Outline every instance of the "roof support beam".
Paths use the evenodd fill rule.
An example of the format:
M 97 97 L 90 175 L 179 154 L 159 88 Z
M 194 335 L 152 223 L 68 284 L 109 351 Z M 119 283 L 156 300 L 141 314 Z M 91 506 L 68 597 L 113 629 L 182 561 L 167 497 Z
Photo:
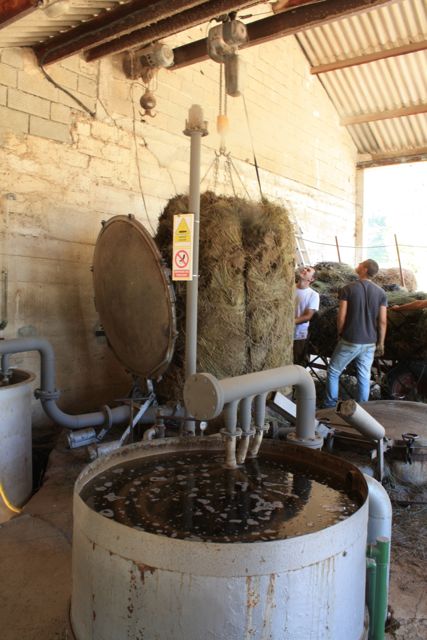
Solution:
M 256 4 L 256 0 L 209 0 L 191 9 L 186 10 L 173 17 L 165 19 L 144 28 L 135 30 L 124 36 L 96 47 L 92 48 L 85 52 L 85 57 L 87 61 L 92 61 L 114 53 L 118 53 L 137 46 L 141 47 L 149 44 L 154 41 L 170 36 L 192 27 L 197 26 L 222 14 L 238 10 Z
M 141 27 L 147 27 L 168 17 L 172 17 L 184 10 L 192 8 L 203 3 L 203 0 L 157 0 L 153 1 L 141 0 L 134 0 L 108 12 L 102 12 L 96 17 L 63 34 L 59 35 L 33 48 L 41 64 L 49 64 L 60 60 L 92 46 L 95 46 Z
M 423 104 L 414 105 L 407 107 L 402 107 L 391 110 L 368 113 L 342 118 L 341 117 L 340 124 L 346 126 L 367 123 L 382 120 L 427 113 L 427 103 Z
M 400 46 L 387 49 L 349 58 L 311 67 L 310 73 L 315 75 L 349 67 L 360 65 L 383 59 L 407 54 L 427 49 L 427 39 L 415 42 L 411 42 Z
M 326 0 L 277 0 L 272 6 L 274 13 L 277 13 L 297 6 L 309 4 L 315 4 L 315 3 L 324 1 Z
M 267 18 L 247 24 L 249 40 L 242 48 L 262 44 L 271 40 L 295 34 L 304 29 L 308 29 L 321 24 L 368 10 L 391 2 L 394 0 L 326 0 L 317 3 L 276 14 Z M 181 68 L 208 59 L 206 38 L 174 49 L 174 55 L 175 63 L 171 69 Z
M 357 162 L 357 168 L 362 169 L 380 166 L 398 164 L 403 163 L 427 161 L 427 147 L 421 147 L 412 149 L 402 150 L 397 152 L 385 153 L 363 154 Z
M 2 28 L 13 22 L 19 18 L 23 17 L 36 9 L 39 3 L 38 0 L 3 0 L 0 4 L 0 28 Z

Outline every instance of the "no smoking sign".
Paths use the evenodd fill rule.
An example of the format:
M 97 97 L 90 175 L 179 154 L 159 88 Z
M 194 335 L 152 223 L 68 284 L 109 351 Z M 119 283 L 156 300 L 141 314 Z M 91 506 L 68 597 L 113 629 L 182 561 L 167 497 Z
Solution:
M 174 216 L 173 235 L 172 277 L 173 281 L 191 281 L 193 278 L 192 267 L 193 251 L 193 240 L 194 218 L 194 214 L 177 214 Z
M 183 249 L 180 249 L 175 255 L 175 264 L 178 269 L 182 269 L 188 266 L 190 259 L 190 257 L 187 251 Z

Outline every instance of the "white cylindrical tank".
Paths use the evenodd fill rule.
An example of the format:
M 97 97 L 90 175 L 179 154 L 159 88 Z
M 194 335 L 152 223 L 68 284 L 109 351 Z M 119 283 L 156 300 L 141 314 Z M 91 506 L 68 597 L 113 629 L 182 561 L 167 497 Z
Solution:
M 7 497 L 11 503 L 17 506 L 24 504 L 31 494 L 32 488 L 32 442 L 31 415 L 32 383 L 35 378 L 33 374 L 22 370 L 14 369 L 11 376 L 10 383 L 0 387 L 0 479 Z
M 89 508 L 79 495 L 87 483 L 113 466 L 144 457 L 181 451 L 220 450 L 222 441 L 206 438 L 192 438 L 191 443 L 174 438 L 129 446 L 91 464 L 82 473 L 76 482 L 74 496 L 73 577 L 71 616 L 73 630 L 78 640 L 118 640 L 122 638 L 152 640 L 341 640 L 362 640 L 365 636 L 365 559 L 368 513 L 366 482 L 356 468 L 341 460 L 333 464 L 342 465 L 343 481 L 348 488 L 356 483 L 363 494 L 363 503 L 353 515 L 319 532 L 281 540 L 243 543 L 218 543 L 176 539 L 131 528 L 105 517 Z M 318 472 L 324 460 L 338 460 L 325 454 L 266 440 L 262 452 L 276 452 L 282 446 L 285 460 L 297 455 L 313 460 Z

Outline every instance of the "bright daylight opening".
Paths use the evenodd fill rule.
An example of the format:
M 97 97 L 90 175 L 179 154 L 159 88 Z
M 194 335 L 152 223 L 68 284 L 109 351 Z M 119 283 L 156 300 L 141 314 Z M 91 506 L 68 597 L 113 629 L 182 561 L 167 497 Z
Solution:
M 412 270 L 417 278 L 417 290 L 427 290 L 427 162 L 419 162 L 366 169 L 364 179 L 364 246 L 363 255 L 377 260 L 381 268 L 398 267 L 398 249 L 402 268 Z

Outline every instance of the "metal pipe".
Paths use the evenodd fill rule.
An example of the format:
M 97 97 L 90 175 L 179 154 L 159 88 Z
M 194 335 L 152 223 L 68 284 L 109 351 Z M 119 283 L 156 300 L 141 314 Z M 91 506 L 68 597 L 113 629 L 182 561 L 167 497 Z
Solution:
M 197 331 L 198 297 L 199 257 L 200 200 L 200 168 L 201 140 L 202 136 L 207 135 L 207 128 L 206 123 L 203 119 L 203 113 L 200 105 L 192 105 L 189 112 L 184 133 L 191 137 L 190 156 L 189 208 L 194 215 L 193 257 L 192 264 L 193 268 L 192 279 L 187 283 L 186 296 L 186 331 L 185 354 L 185 375 L 186 379 L 195 373 L 197 369 Z M 186 426 L 186 431 L 192 434 L 196 433 L 194 421 L 187 421 Z
M 228 404 L 224 409 L 224 418 L 225 428 L 222 432 L 226 440 L 226 467 L 233 469 L 237 467 L 236 448 L 236 441 L 239 434 L 240 436 L 240 428 L 238 433 L 237 427 L 238 401 L 235 401 Z
M 195 373 L 197 364 L 197 329 L 199 258 L 200 199 L 200 171 L 201 137 L 207 133 L 200 105 L 193 105 L 190 109 L 186 128 L 184 133 L 191 137 L 190 161 L 189 206 L 189 211 L 194 214 L 193 262 L 192 280 L 187 283 L 186 310 L 186 334 L 185 357 L 185 374 L 186 378 Z
M 347 400 L 338 402 L 336 412 L 342 418 L 351 426 L 357 430 L 363 435 L 372 440 L 382 440 L 385 436 L 385 428 L 372 416 L 354 400 Z
M 369 493 L 369 508 L 368 535 L 367 544 L 376 544 L 377 537 L 385 537 L 391 540 L 392 522 L 392 508 L 389 496 L 380 482 L 368 475 L 364 474 L 365 479 L 368 485 Z
M 197 352 L 197 324 L 198 302 L 198 252 L 200 217 L 200 165 L 201 131 L 192 131 L 191 136 L 190 171 L 190 186 L 189 209 L 191 213 L 194 213 L 194 234 L 193 257 L 193 269 L 192 280 L 187 283 L 186 310 L 186 344 L 185 348 L 186 378 L 196 372 Z
M 230 403 L 224 407 L 224 419 L 225 427 L 228 433 L 233 436 L 236 435 L 237 425 L 237 419 L 238 403 L 239 402 L 235 401 Z
M 100 426 L 109 421 L 114 425 L 129 419 L 129 407 L 124 405 L 103 411 L 74 415 L 66 414 L 57 406 L 56 401 L 61 393 L 55 389 L 55 358 L 52 346 L 45 338 L 25 338 L 0 341 L 0 356 L 7 356 L 11 354 L 33 351 L 38 351 L 41 358 L 40 376 L 41 380 L 41 388 L 34 393 L 40 400 L 43 408 L 47 415 L 55 422 L 64 427 L 71 429 Z
M 384 637 L 384 628 L 387 612 L 388 591 L 390 563 L 390 545 L 392 529 L 392 508 L 390 499 L 382 484 L 370 476 L 363 474 L 368 485 L 369 514 L 367 538 L 368 550 L 368 556 L 374 558 L 377 563 L 377 572 L 375 592 L 375 616 L 376 620 L 373 624 L 377 634 L 382 627 L 382 635 L 369 635 L 370 639 L 378 640 Z M 381 543 L 388 542 L 386 547 Z M 385 562 L 385 554 L 387 552 L 387 559 Z
M 267 393 L 259 394 L 255 399 L 255 424 L 256 432 L 252 444 L 250 452 L 250 457 L 257 457 L 259 450 L 261 446 L 264 433 L 265 429 L 265 421 L 266 405 Z
M 1 357 L 1 368 L 2 374 L 3 376 L 8 375 L 9 375 L 10 369 L 10 354 L 5 353 Z
M 239 410 L 240 425 L 242 429 L 243 435 L 250 435 L 251 420 L 252 422 L 251 410 L 253 398 L 251 395 L 247 397 L 242 399 L 240 403 Z
M 293 443 L 315 448 L 320 448 L 324 440 L 315 433 L 315 405 L 316 397 L 314 383 L 309 373 L 302 367 L 298 365 L 290 365 L 282 367 L 236 377 L 219 380 L 207 373 L 193 374 L 186 382 L 184 388 L 184 398 L 187 409 L 194 418 L 206 420 L 217 417 L 228 403 L 240 400 L 249 396 L 258 396 L 288 385 L 294 385 L 296 389 L 296 403 L 297 407 L 296 428 L 296 434 L 291 438 Z
M 5 358 L 8 363 L 8 357 L 12 354 L 34 351 L 39 351 L 41 358 L 41 386 L 43 390 L 52 393 L 56 391 L 54 386 L 55 376 L 55 359 L 53 349 L 51 345 L 46 339 L 33 337 L 29 338 L 25 338 L 5 340 L 0 342 L 0 355 Z
M 87 449 L 90 460 L 94 460 L 103 456 L 105 456 L 120 448 L 121 445 L 120 440 L 111 441 L 95 445 L 93 444 L 89 445 Z
M 8 354 L 3 354 L 1 358 L 1 372 L 2 380 L 4 384 L 8 384 L 11 376 L 12 374 L 12 370 L 10 366 L 10 355 Z
M 267 393 L 263 393 L 255 397 L 255 426 L 259 428 L 263 428 L 265 424 L 266 404 Z
M 237 464 L 243 464 L 245 461 L 249 447 L 250 438 L 254 431 L 251 428 L 252 417 L 251 412 L 253 397 L 249 396 L 241 400 L 239 410 L 240 425 L 242 429 L 242 434 L 237 449 L 236 458 Z

